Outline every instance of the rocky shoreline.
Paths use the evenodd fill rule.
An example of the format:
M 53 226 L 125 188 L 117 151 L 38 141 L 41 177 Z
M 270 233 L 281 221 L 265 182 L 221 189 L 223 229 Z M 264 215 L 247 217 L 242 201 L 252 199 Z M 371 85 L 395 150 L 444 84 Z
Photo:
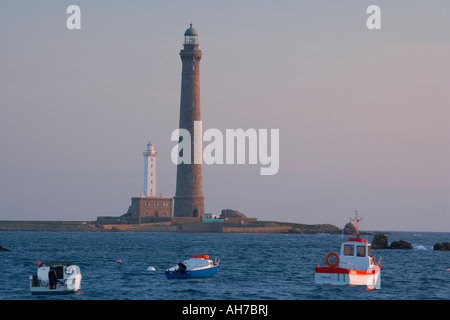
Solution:
M 331 224 L 323 224 L 313 225 L 293 223 L 288 223 L 272 221 L 259 221 L 242 224 L 210 222 L 162 223 L 130 224 L 100 224 L 95 221 L 0 221 L 0 231 L 57 231 L 74 232 L 78 231 L 85 232 L 121 232 L 125 231 L 140 232 L 208 232 L 231 233 L 288 233 L 307 234 L 326 233 L 339 234 L 343 230 Z
M 242 224 L 213 222 L 161 223 L 151 223 L 134 225 L 130 224 L 114 224 L 110 225 L 100 224 L 95 221 L 0 221 L 0 231 L 27 231 L 50 232 L 137 232 L 179 232 L 196 233 L 200 232 L 215 233 L 271 233 L 294 234 L 356 234 L 356 230 L 348 224 L 342 229 L 330 224 L 321 224 L 313 225 L 272 221 L 258 221 Z M 408 242 L 403 240 L 393 241 L 389 246 L 387 233 L 360 232 L 363 234 L 373 234 L 372 249 L 413 249 L 413 246 Z M 450 251 L 450 242 L 445 242 L 441 243 L 437 243 L 433 246 L 433 250 Z M 9 249 L 0 246 L 0 251 L 9 251 Z
M 101 231 L 96 228 L 94 223 L 82 221 L 0 221 L 0 231 Z

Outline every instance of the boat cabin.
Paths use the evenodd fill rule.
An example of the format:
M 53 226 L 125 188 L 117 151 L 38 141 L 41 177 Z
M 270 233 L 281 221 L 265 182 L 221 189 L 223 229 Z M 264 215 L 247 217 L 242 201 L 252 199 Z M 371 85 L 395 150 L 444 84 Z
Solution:
M 373 266 L 373 261 L 370 255 L 370 250 L 371 246 L 365 239 L 359 238 L 349 238 L 348 240 L 342 243 L 341 247 L 340 260 L 339 267 L 342 268 L 358 270 L 367 270 L 372 264 Z

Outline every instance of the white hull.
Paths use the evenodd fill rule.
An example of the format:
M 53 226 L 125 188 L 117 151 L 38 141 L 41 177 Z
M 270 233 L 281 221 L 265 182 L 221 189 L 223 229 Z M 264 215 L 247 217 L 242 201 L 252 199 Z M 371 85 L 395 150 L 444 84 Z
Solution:
M 359 285 L 379 287 L 381 282 L 380 272 L 373 274 L 365 274 L 367 275 L 359 274 L 352 274 L 352 269 L 347 273 L 315 273 L 315 281 L 317 284 L 332 285 Z
M 33 286 L 33 282 L 34 281 L 30 280 L 30 289 L 32 295 L 41 294 L 48 294 L 52 295 L 65 294 L 71 294 L 77 292 L 81 287 L 81 282 L 82 276 L 78 274 L 74 277 L 70 279 L 66 279 L 63 281 L 58 281 L 56 284 L 56 288 L 50 289 L 49 283 L 43 281 L 38 285 Z

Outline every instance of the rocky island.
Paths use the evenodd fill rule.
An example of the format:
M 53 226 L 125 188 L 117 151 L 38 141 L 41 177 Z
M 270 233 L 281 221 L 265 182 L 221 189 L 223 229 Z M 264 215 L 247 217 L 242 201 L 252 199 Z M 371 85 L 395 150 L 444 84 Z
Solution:
M 96 221 L 0 221 L 0 231 L 62 231 L 113 232 L 127 231 L 140 232 L 201 232 L 224 233 L 277 233 L 310 234 L 323 233 L 338 234 L 342 233 L 342 229 L 330 224 L 307 224 L 273 221 L 259 221 L 255 218 L 249 218 L 238 211 L 229 209 L 224 209 L 218 217 L 209 219 L 197 218 L 176 217 L 164 218 L 155 218 L 152 222 L 135 224 L 131 223 L 127 223 L 126 217 L 98 217 Z
M 334 225 L 326 224 L 318 224 L 312 225 L 295 223 L 271 221 L 262 221 L 250 222 L 242 224 L 236 223 L 214 222 L 203 222 L 199 221 L 193 222 L 174 222 L 156 223 L 138 224 L 134 225 L 128 224 L 104 225 L 96 223 L 96 221 L 0 221 L 0 231 L 58 231 L 75 232 L 79 231 L 84 232 L 118 232 L 123 231 L 146 232 L 208 232 L 231 233 L 287 233 L 304 234 L 327 233 L 339 234 L 343 231 Z

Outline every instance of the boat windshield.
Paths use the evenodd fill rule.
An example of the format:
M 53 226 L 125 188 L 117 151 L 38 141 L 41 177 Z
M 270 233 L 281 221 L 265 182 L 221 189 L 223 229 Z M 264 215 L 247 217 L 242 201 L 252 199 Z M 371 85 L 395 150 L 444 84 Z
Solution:
M 345 244 L 347 245 L 344 245 L 344 255 L 349 256 L 353 256 L 354 254 L 354 246 L 349 244 Z
M 367 247 L 358 245 L 357 248 L 357 256 L 360 257 L 364 257 L 366 256 L 365 253 L 366 250 L 364 249 Z
M 345 244 L 344 245 L 343 252 L 344 256 L 355 256 L 355 252 L 356 253 L 356 257 L 365 257 L 369 255 L 370 255 L 370 246 L 363 245 Z

